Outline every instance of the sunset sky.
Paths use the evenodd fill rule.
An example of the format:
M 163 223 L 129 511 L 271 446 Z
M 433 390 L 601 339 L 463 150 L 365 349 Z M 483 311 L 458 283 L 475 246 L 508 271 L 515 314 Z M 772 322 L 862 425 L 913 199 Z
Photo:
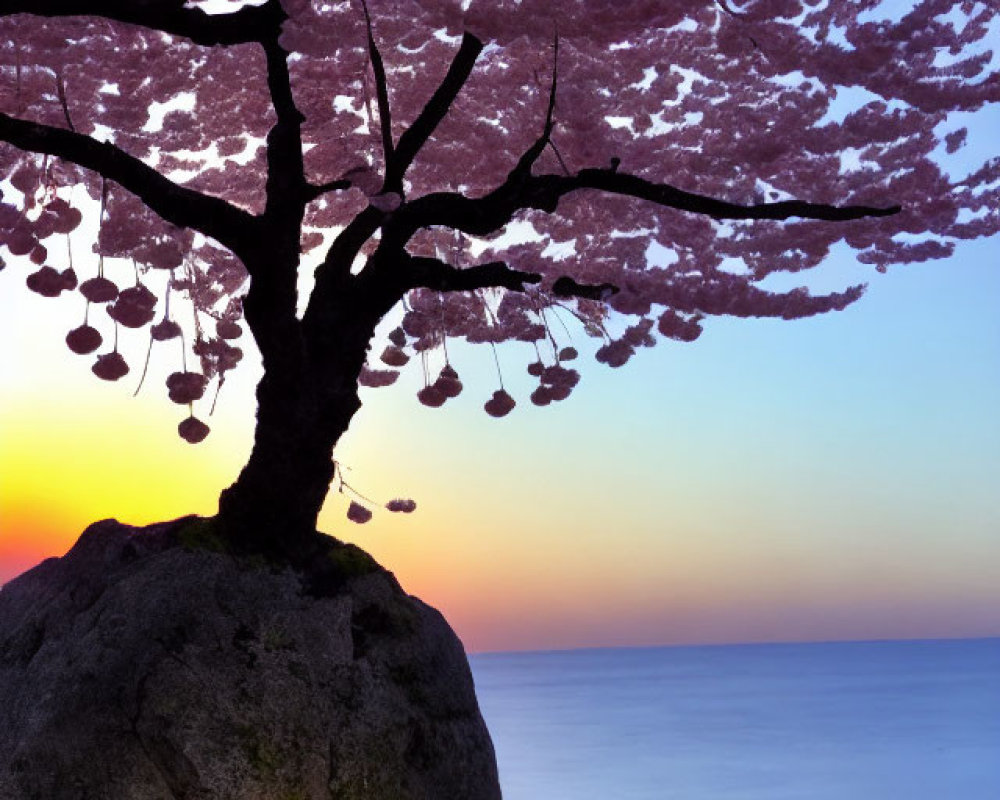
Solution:
M 797 322 L 715 320 L 695 344 L 664 343 L 616 371 L 590 360 L 581 385 L 566 403 L 538 410 L 517 390 L 518 407 L 506 420 L 492 420 L 480 408 L 495 386 L 488 354 L 458 349 L 452 357 L 468 388 L 443 409 L 427 409 L 414 400 L 416 370 L 407 385 L 366 392 L 365 404 L 338 453 L 355 488 L 379 502 L 398 495 L 416 498 L 418 511 L 409 516 L 380 513 L 365 527 L 345 521 L 346 499 L 332 496 L 320 520 L 323 530 L 362 545 L 397 574 L 406 589 L 443 610 L 471 651 L 708 642 L 999 635 L 1000 625 L 1000 342 L 998 241 L 968 243 L 949 261 L 896 268 L 883 277 L 851 262 L 830 262 L 809 281 L 817 290 L 870 280 L 867 297 L 845 312 Z M 22 265 L 10 265 L 0 276 L 0 580 L 7 580 L 46 556 L 62 554 L 89 522 L 112 516 L 133 525 L 212 511 L 218 491 L 232 479 L 248 452 L 253 410 L 251 364 L 225 386 L 205 444 L 189 446 L 174 433 L 183 412 L 166 399 L 162 383 L 178 354 L 157 349 L 143 391 L 133 400 L 145 343 L 141 334 L 124 337 L 121 346 L 134 371 L 116 385 L 92 377 L 89 358 L 72 355 L 61 341 L 83 311 L 78 295 L 49 301 L 26 290 Z M 505 374 L 515 388 L 529 355 L 514 345 L 500 351 Z
M 574 331 L 583 380 L 567 401 L 534 408 L 523 367 L 535 357 L 529 345 L 513 344 L 499 348 L 504 380 L 519 404 L 507 418 L 494 421 L 481 408 L 498 385 L 489 349 L 448 346 L 466 391 L 439 410 L 416 402 L 421 368 L 413 362 L 396 387 L 363 391 L 364 406 L 336 453 L 352 486 L 376 502 L 411 496 L 419 506 L 412 516 L 380 512 L 364 527 L 346 521 L 347 499 L 332 494 L 320 519 L 322 530 L 360 545 L 396 574 L 405 589 L 442 610 L 470 651 L 684 643 L 1000 636 L 1000 238 L 960 244 L 950 260 L 892 267 L 884 276 L 840 253 L 812 274 L 769 278 L 766 286 L 785 289 L 804 283 L 819 293 L 868 282 L 867 295 L 843 312 L 797 321 L 713 319 L 695 343 L 660 342 L 617 370 L 593 361 L 594 341 Z M 247 335 L 239 342 L 249 355 L 223 388 L 213 417 L 198 409 L 214 430 L 202 445 L 190 446 L 175 433 L 186 412 L 166 399 L 165 376 L 181 367 L 175 342 L 157 345 L 143 390 L 133 399 L 148 341 L 147 332 L 126 331 L 119 345 L 132 371 L 115 385 L 91 375 L 92 357 L 71 354 L 63 336 L 82 322 L 85 302 L 77 292 L 46 300 L 25 288 L 29 266 L 9 258 L 0 287 L 0 583 L 69 548 L 89 523 L 112 516 L 132 525 L 214 512 L 218 493 L 234 479 L 250 450 L 258 365 Z M 957 156 L 978 164 L 995 153 L 1000 110 L 994 107 L 972 122 L 968 144 Z M 85 226 L 73 234 L 74 263 L 81 281 L 97 273 Z M 129 280 L 131 266 L 109 263 L 109 276 Z M 104 310 L 91 310 L 107 340 L 112 333 Z

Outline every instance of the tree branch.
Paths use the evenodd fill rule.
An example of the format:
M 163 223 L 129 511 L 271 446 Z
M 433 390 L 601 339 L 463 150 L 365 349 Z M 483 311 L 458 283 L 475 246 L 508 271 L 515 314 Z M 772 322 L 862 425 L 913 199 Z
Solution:
M 324 277 L 328 275 L 332 278 L 339 279 L 349 275 L 354 259 L 364 244 L 378 229 L 385 218 L 386 214 L 370 204 L 363 210 L 336 236 L 323 261 L 315 271 L 317 289 L 323 284 Z
M 209 196 L 176 184 L 146 164 L 112 144 L 99 142 L 88 136 L 71 131 L 14 118 L 0 112 L 0 139 L 23 150 L 56 156 L 98 173 L 136 195 L 151 209 L 167 221 L 180 227 L 190 228 L 218 241 L 238 255 L 253 247 L 257 225 L 253 216 L 222 199 Z
M 682 190 L 665 183 L 661 184 L 611 169 L 585 169 L 572 176 L 548 175 L 538 177 L 528 193 L 547 206 L 566 194 L 581 189 L 592 189 L 649 201 L 661 206 L 702 214 L 717 219 L 757 219 L 784 220 L 793 217 L 830 221 L 845 221 L 871 217 L 882 217 L 899 213 L 902 207 L 839 206 L 794 200 L 746 205 L 737 204 Z
M 382 58 L 374 37 L 371 19 L 366 0 L 362 1 L 367 30 L 369 55 L 376 83 L 376 93 L 379 112 L 381 137 L 383 150 L 384 163 L 388 165 L 392 160 L 394 149 L 391 127 L 391 113 L 388 96 L 387 78 Z
M 460 269 L 440 260 L 426 257 L 408 256 L 402 266 L 405 270 L 404 279 L 407 290 L 415 288 L 426 288 L 443 292 L 472 290 L 486 288 L 504 288 L 515 291 L 525 291 L 525 284 L 536 284 L 541 282 L 543 275 L 513 269 L 504 262 L 496 261 Z
M 230 45 L 261 41 L 278 33 L 285 15 L 278 0 L 269 0 L 261 6 L 246 6 L 234 12 L 223 14 L 209 14 L 199 9 L 185 7 L 182 0 L 53 0 L 4 0 L 0 17 L 23 13 L 46 17 L 95 16 L 152 29 L 183 37 L 203 46 Z
M 456 193 L 433 193 L 414 200 L 398 211 L 393 220 L 393 235 L 406 240 L 421 228 L 435 226 L 449 227 L 474 235 L 488 235 L 499 231 L 524 209 L 536 209 L 551 213 L 555 212 L 562 197 L 576 191 L 593 190 L 645 200 L 660 206 L 704 215 L 717 219 L 755 219 L 784 220 L 793 217 L 832 221 L 842 221 L 891 215 L 899 212 L 901 207 L 839 206 L 794 200 L 748 205 L 742 205 L 679 189 L 668 184 L 654 183 L 642 178 L 618 172 L 614 159 L 611 169 L 585 169 L 574 175 L 511 175 L 502 185 L 487 195 L 477 198 L 468 198 Z
M 556 99 L 559 43 L 558 34 L 554 38 L 553 68 L 546 117 L 542 133 L 521 157 L 508 179 L 512 180 L 529 175 L 532 167 L 547 145 L 551 143 L 551 135 L 554 123 L 553 117 Z M 562 159 L 553 145 L 553 149 L 565 169 Z
M 555 281 L 552 286 L 552 291 L 556 296 L 566 298 L 573 297 L 601 301 L 605 301 L 620 291 L 618 287 L 610 283 L 595 284 L 580 284 L 571 277 L 567 276 L 562 276 Z
M 419 151 L 423 147 L 446 114 L 470 75 L 475 62 L 483 48 L 483 43 L 471 34 L 465 33 L 460 46 L 444 78 L 416 119 L 401 135 L 392 158 L 387 164 L 384 191 L 394 191 L 402 194 L 402 184 L 404 175 Z
M 406 256 L 402 263 L 405 289 L 426 288 L 442 292 L 463 291 L 487 288 L 503 288 L 513 291 L 526 291 L 526 284 L 538 284 L 544 279 L 541 274 L 513 269 L 503 261 L 495 261 L 459 269 L 441 260 L 427 257 Z M 552 284 L 552 293 L 558 297 L 565 298 L 575 297 L 603 301 L 620 291 L 614 284 L 606 283 L 598 285 L 582 284 L 567 276 L 561 276 Z
M 267 66 L 268 86 L 277 121 L 267 134 L 267 172 L 265 217 L 274 220 L 280 218 L 295 229 L 294 233 L 297 238 L 308 191 L 304 170 L 301 136 L 301 123 L 305 119 L 296 106 L 291 88 L 287 60 L 287 53 L 280 45 L 276 34 L 262 43 L 265 51 Z
M 441 83 L 413 123 L 404 132 L 386 165 L 386 173 L 382 188 L 383 192 L 394 191 L 402 195 L 403 176 L 413 160 L 445 115 L 470 74 L 483 43 L 470 34 L 465 34 L 462 43 Z M 363 244 L 380 228 L 388 215 L 370 204 L 338 234 L 316 272 L 315 296 L 349 275 L 353 261 Z M 319 195 L 321 187 L 307 188 L 307 195 L 311 198 Z M 338 181 L 327 185 L 333 188 L 343 188 Z
M 57 96 L 61 106 L 66 124 L 69 130 L 75 132 L 76 130 L 71 118 L 68 107 L 64 82 L 60 71 L 56 73 Z
M 475 36 L 465 33 L 462 43 L 442 81 L 416 119 L 402 134 L 390 160 L 386 163 L 386 173 L 382 188 L 383 192 L 393 191 L 402 195 L 402 185 L 405 172 L 445 115 L 468 78 L 483 45 Z M 338 234 L 316 272 L 316 284 L 313 297 L 319 296 L 350 274 L 351 265 L 361 247 L 385 222 L 388 214 L 370 205 Z

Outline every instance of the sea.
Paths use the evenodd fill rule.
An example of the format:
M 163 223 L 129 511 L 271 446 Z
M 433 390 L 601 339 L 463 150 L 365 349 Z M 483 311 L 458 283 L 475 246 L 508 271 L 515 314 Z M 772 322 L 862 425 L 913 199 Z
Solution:
M 644 648 L 477 654 L 470 657 L 480 705 L 496 748 L 504 800 L 1000 800 L 1000 639 L 979 639 Z

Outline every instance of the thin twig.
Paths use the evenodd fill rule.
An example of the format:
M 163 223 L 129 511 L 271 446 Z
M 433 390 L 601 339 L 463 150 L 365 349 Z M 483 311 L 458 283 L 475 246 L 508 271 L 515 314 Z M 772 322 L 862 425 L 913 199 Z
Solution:
M 499 360 L 497 348 L 494 342 L 490 341 L 489 344 L 490 344 L 498 376 L 501 391 L 505 389 L 502 377 L 502 373 Z
M 499 328 L 499 323 L 483 296 L 476 290 L 472 290 L 472 295 L 478 299 L 486 312 L 486 316 L 492 327 Z M 490 339 L 489 343 L 491 347 L 500 385 L 500 389 L 504 390 L 504 386 L 502 376 L 502 371 L 500 365 L 497 348 L 494 342 Z
M 552 139 L 550 138 L 547 143 L 554 153 L 561 167 L 566 175 L 570 175 L 570 172 L 561 154 Z
M 552 313 L 563 329 L 571 343 L 573 340 L 571 332 L 565 322 L 557 312 L 557 308 L 563 307 L 558 303 L 554 303 L 548 306 L 548 309 L 551 309 Z
M 154 339 L 150 334 L 150 338 L 145 361 L 143 371 L 138 385 L 133 395 L 133 397 L 137 396 L 144 383 L 150 360 Z
M 559 348 L 547 320 L 545 313 L 545 307 L 538 304 L 536 299 L 532 298 L 536 313 L 540 319 L 557 360 L 558 362 L 558 352 Z
M 214 398 L 209 412 L 209 416 L 213 416 L 214 412 L 221 388 L 224 382 L 224 376 L 220 373 L 219 377 L 219 381 Z
M 376 95 L 378 105 L 383 153 L 386 165 L 391 160 L 394 150 L 391 127 L 391 113 L 388 96 L 387 80 L 384 63 L 374 37 L 372 23 L 366 0 L 361 0 L 365 18 L 368 38 L 369 57 L 376 83 Z
M 553 49 L 553 64 L 549 100 L 546 115 L 545 131 L 544 135 L 547 141 L 549 139 L 554 124 L 553 117 L 556 101 L 558 70 L 559 40 L 558 29 L 554 30 Z
M 340 487 L 341 493 L 345 489 L 357 498 L 362 500 L 370 505 L 374 507 L 378 507 L 382 505 L 358 491 L 352 486 L 345 481 L 344 481 L 341 474 Z
M 76 130 L 69 113 L 64 84 L 61 72 L 57 71 L 56 73 L 57 95 L 61 105 L 68 128 L 75 133 Z
M 98 244 L 99 251 L 98 276 L 103 278 L 104 270 L 104 260 L 103 249 L 100 244 L 101 236 L 104 220 L 108 194 L 106 178 L 102 175 L 101 180 L 101 195 L 99 217 Z
M 530 174 L 531 169 L 546 146 L 551 143 L 551 135 L 554 124 L 553 118 L 556 100 L 558 77 L 558 53 L 559 43 L 558 30 L 554 35 L 554 52 L 552 76 L 544 126 L 541 134 L 521 157 L 512 171 L 508 181 L 512 178 L 522 178 Z

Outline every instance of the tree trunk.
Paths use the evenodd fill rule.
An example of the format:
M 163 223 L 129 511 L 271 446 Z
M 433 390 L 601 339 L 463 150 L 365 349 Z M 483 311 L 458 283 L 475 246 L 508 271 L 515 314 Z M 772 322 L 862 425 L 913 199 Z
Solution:
M 222 532 L 241 548 L 276 556 L 293 556 L 311 540 L 334 473 L 333 449 L 360 405 L 356 391 L 347 392 L 324 403 L 317 402 L 315 385 L 308 381 L 294 385 L 265 374 L 257 388 L 258 411 L 253 449 L 236 482 L 222 493 L 219 504 L 219 518 Z
M 307 555 L 315 542 L 316 522 L 334 475 L 333 449 L 362 405 L 358 396 L 358 380 L 376 324 L 396 300 L 347 274 L 329 293 L 321 313 L 301 322 L 293 314 L 274 316 L 274 286 L 255 280 L 244 302 L 244 315 L 261 349 L 265 373 L 257 388 L 257 417 L 253 450 L 237 481 L 220 495 L 218 520 L 222 534 L 237 547 L 271 556 L 293 558 Z

